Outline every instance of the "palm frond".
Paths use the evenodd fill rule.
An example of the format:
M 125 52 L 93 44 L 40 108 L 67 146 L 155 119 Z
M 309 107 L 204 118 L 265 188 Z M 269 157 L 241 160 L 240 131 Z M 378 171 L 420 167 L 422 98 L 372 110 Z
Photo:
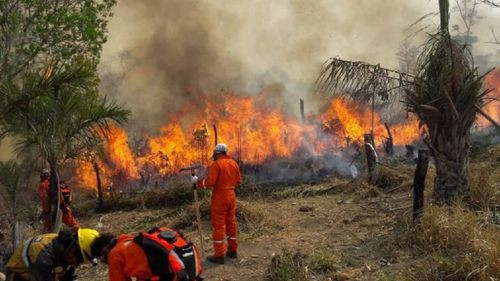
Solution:
M 383 101 L 389 100 L 389 97 L 395 95 L 400 96 L 404 87 L 412 83 L 414 79 L 413 75 L 381 67 L 380 66 L 358 61 L 349 61 L 338 58 L 331 58 L 325 63 L 315 84 L 316 91 L 326 95 L 348 97 L 360 101 L 367 102 L 375 95 Z

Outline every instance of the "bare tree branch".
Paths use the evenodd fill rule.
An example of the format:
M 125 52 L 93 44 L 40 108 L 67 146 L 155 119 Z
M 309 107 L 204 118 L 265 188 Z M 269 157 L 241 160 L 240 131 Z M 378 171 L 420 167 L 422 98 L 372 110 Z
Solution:
M 496 1 L 492 0 L 481 0 L 479 1 L 490 6 L 500 8 L 500 2 L 497 3 Z

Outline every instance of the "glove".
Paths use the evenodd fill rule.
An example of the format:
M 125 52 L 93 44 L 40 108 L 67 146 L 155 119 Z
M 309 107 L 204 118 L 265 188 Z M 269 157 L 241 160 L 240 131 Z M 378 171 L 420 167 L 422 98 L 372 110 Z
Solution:
M 205 188 L 204 183 L 205 182 L 201 179 L 200 178 L 197 182 L 197 189 L 203 189 Z
M 192 184 L 196 184 L 198 181 L 198 177 L 194 175 L 194 176 L 191 177 L 191 182 Z

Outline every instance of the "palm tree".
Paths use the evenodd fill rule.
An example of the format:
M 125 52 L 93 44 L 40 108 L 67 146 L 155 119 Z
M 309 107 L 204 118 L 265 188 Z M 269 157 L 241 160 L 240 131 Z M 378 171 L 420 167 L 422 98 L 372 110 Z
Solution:
M 477 113 L 484 114 L 480 109 L 484 103 L 485 97 L 491 90 L 481 90 L 483 75 L 479 75 L 468 47 L 453 39 L 449 32 L 449 0 L 439 0 L 441 23 L 440 30 L 429 38 L 424 47 L 424 51 L 420 54 L 415 74 L 404 73 L 361 62 L 346 61 L 335 58 L 328 61 L 321 72 L 317 82 L 319 91 L 330 93 L 339 89 L 351 97 L 366 100 L 376 95 L 383 100 L 398 100 L 402 97 L 408 111 L 415 114 L 426 131 L 425 141 L 435 159 L 436 167 L 436 174 L 434 195 L 438 202 L 450 203 L 454 199 L 465 196 L 468 190 L 468 179 L 467 175 L 468 159 L 468 149 L 470 141 L 470 130 L 476 118 Z
M 97 148 L 104 137 L 108 135 L 110 122 L 121 124 L 126 123 L 129 112 L 104 97 L 98 95 L 97 88 L 97 79 L 94 75 L 96 70 L 90 64 L 83 61 L 77 64 L 68 66 L 51 65 L 43 74 L 32 73 L 25 78 L 22 88 L 12 83 L 8 85 L 2 85 L 0 92 L 4 91 L 5 96 L 11 97 L 9 109 L 5 111 L 2 127 L 4 134 L 9 134 L 17 138 L 16 149 L 20 154 L 27 150 L 35 151 L 37 155 L 49 164 L 51 175 L 50 187 L 51 191 L 51 212 L 54 223 L 53 232 L 59 228 L 59 192 L 58 167 L 71 159 L 76 159 L 86 152 Z

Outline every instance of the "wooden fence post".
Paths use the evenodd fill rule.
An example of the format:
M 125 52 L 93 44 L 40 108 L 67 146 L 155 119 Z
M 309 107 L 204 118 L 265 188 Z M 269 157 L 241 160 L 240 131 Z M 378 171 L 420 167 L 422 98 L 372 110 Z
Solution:
M 369 173 L 369 182 L 373 184 L 377 181 L 378 177 L 378 166 L 377 164 L 378 160 L 376 152 L 374 147 L 372 143 L 373 139 L 371 134 L 366 134 L 364 135 L 365 139 L 365 144 L 364 144 L 366 156 L 368 173 Z
M 304 104 L 304 100 L 302 99 L 300 99 L 300 109 L 301 119 L 303 124 L 305 123 L 305 119 Z
M 414 178 L 414 189 L 413 212 L 413 221 L 417 220 L 420 216 L 423 210 L 424 202 L 424 193 L 425 181 L 428 168 L 429 160 L 429 150 L 420 149 L 418 153 L 417 167 L 416 168 Z

